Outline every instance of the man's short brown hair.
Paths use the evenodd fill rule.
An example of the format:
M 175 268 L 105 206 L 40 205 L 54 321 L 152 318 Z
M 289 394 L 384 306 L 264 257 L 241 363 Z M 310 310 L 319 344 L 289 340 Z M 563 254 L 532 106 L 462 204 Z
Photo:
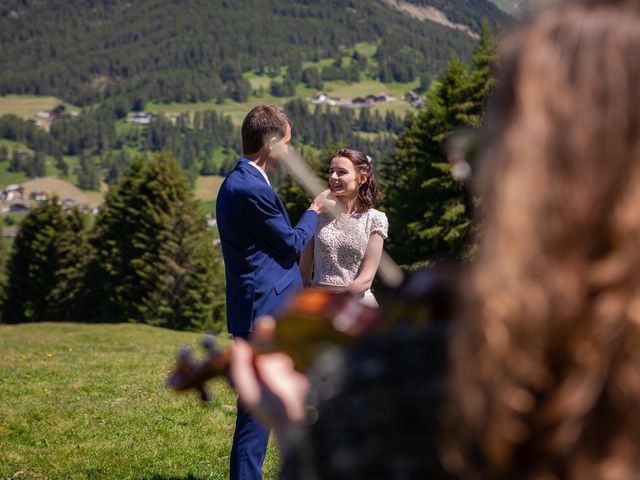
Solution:
M 287 131 L 287 125 L 291 127 L 291 121 L 283 111 L 276 107 L 271 105 L 260 105 L 255 107 L 248 113 L 243 122 L 242 127 L 242 133 L 243 153 L 249 155 L 257 152 L 262 148 L 265 138 L 270 136 L 274 136 L 281 138 L 285 136 Z

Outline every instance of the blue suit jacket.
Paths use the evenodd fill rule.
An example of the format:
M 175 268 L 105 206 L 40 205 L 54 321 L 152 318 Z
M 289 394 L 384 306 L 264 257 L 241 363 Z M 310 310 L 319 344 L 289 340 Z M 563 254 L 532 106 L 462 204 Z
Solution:
M 283 204 L 258 170 L 243 157 L 233 171 L 228 174 L 218 193 L 216 207 L 217 222 L 225 266 L 226 278 L 227 323 L 229 332 L 235 335 L 244 334 L 252 330 L 254 320 L 261 315 L 275 315 L 286 299 L 294 290 L 303 287 L 297 259 L 315 231 L 319 216 L 313 211 L 305 212 L 297 225 L 293 228 Z

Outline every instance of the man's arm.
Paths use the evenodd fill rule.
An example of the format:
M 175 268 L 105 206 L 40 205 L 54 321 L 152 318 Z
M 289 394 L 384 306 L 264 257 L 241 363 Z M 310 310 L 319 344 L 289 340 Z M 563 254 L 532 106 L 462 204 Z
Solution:
M 263 245 L 268 251 L 281 258 L 289 258 L 298 257 L 314 233 L 317 223 L 319 206 L 310 209 L 305 212 L 295 227 L 289 226 L 275 200 L 273 190 L 259 187 L 252 189 L 246 197 L 241 209 L 244 222 L 248 229 L 254 236 L 257 242 Z

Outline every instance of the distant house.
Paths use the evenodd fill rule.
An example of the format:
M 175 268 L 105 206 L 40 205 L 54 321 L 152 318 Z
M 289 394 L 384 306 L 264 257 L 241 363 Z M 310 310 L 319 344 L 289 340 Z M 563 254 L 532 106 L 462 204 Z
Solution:
M 9 212 L 16 213 L 26 212 L 30 209 L 28 205 L 23 203 L 14 203 L 9 206 Z
M 144 125 L 148 125 L 152 119 L 152 115 L 149 113 L 144 112 L 140 112 L 135 114 L 130 117 L 129 118 L 129 122 L 132 123 Z
M 62 202 L 62 205 L 63 209 L 71 208 L 75 206 L 76 206 L 77 202 L 73 199 L 69 198 L 65 198 Z
M 318 92 L 311 97 L 311 102 L 315 104 L 324 104 L 332 106 L 338 105 L 342 103 L 339 99 L 332 98 L 328 97 L 325 93 Z
M 326 94 L 318 92 L 319 93 L 314 94 L 311 98 L 312 103 L 326 103 L 328 99 L 328 97 Z
M 417 94 L 416 92 L 410 91 L 411 92 L 407 92 L 404 96 L 404 100 L 411 104 L 412 105 L 417 107 L 423 105 L 424 103 L 424 98 Z
M 372 104 L 383 102 L 389 102 L 394 100 L 394 97 L 393 97 L 387 93 L 382 93 L 378 95 L 369 94 L 364 97 L 356 97 L 351 100 L 350 105 L 352 107 L 360 107 L 374 105 Z
M 27 121 L 34 124 L 37 127 L 41 129 L 46 129 L 47 125 L 48 125 L 48 121 L 44 120 L 40 118 L 37 118 L 33 119 L 28 119 Z
M 33 191 L 29 196 L 31 200 L 37 201 L 40 202 L 45 201 L 48 199 L 48 195 L 43 191 Z
M 13 184 L 6 187 L 1 193 L 2 200 L 9 201 L 22 200 L 24 195 L 24 189 L 22 185 Z
M 66 111 L 66 106 L 60 104 L 50 110 L 42 110 L 38 111 L 32 120 L 38 128 L 47 129 L 49 125 L 61 119 Z
M 50 111 L 50 115 L 51 121 L 54 121 L 59 119 L 63 116 L 66 111 L 66 107 L 64 105 L 60 104 Z

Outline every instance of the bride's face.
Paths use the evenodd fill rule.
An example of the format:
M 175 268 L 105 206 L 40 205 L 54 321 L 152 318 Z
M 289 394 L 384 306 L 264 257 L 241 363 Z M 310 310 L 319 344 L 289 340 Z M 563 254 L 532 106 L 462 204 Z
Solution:
M 329 172 L 329 185 L 332 194 L 336 196 L 351 197 L 356 196 L 359 187 L 363 180 L 353 163 L 347 157 L 336 157 L 332 160 Z

